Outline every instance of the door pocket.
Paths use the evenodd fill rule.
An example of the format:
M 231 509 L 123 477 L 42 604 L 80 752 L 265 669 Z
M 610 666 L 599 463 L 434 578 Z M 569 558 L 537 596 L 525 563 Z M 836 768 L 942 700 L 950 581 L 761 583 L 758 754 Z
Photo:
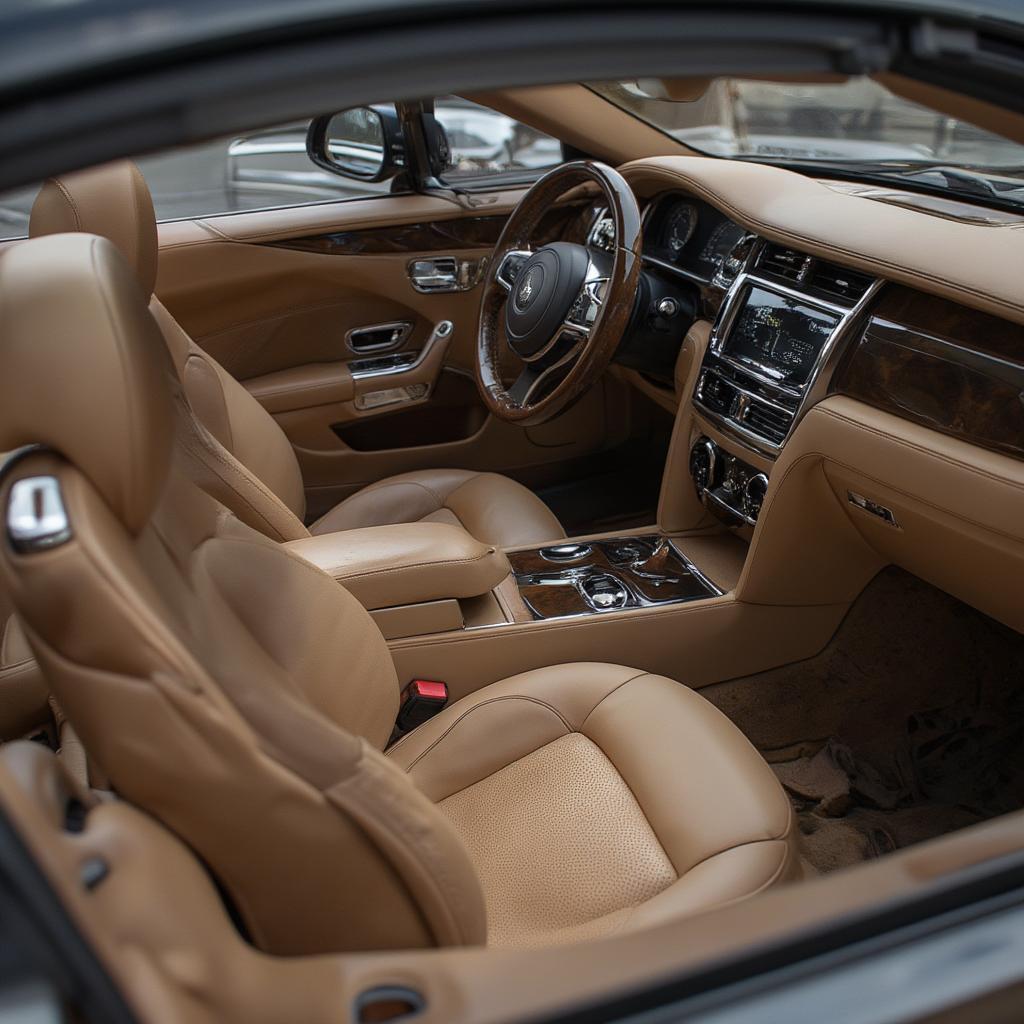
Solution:
M 414 407 L 359 420 L 333 424 L 331 429 L 351 449 L 361 452 L 372 452 L 435 445 L 460 441 L 472 437 L 482 428 L 487 418 L 487 411 L 480 400 L 474 380 L 461 373 L 447 370 L 440 375 L 430 401 Z

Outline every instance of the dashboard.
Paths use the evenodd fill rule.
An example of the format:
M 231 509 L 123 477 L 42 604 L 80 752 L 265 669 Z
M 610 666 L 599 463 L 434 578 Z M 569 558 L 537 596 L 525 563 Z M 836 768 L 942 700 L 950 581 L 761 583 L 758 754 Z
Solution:
M 811 606 L 848 602 L 882 565 L 896 564 L 1016 629 L 1024 629 L 1020 584 L 1024 563 L 1024 303 L 1018 269 L 1024 262 L 1024 217 L 1008 228 L 962 207 L 921 207 L 918 197 L 890 191 L 863 194 L 832 182 L 744 161 L 665 157 L 636 161 L 622 169 L 642 208 L 644 271 L 699 292 L 696 319 L 678 323 L 676 373 L 662 404 L 676 410 L 675 430 L 688 457 L 667 467 L 662 497 L 673 529 L 687 535 L 716 518 L 750 544 L 740 590 L 744 601 Z M 628 379 L 651 398 L 654 383 L 633 373 Z
M 672 189 L 649 194 L 643 206 L 643 263 L 647 270 L 690 283 L 699 292 L 698 315 L 710 323 L 710 335 L 688 400 L 706 428 L 691 440 L 691 477 L 705 505 L 732 525 L 755 525 L 768 487 L 767 473 L 808 411 L 831 395 L 845 395 L 990 450 L 1024 455 L 1024 328 L 946 300 L 938 299 L 796 246 L 781 244 L 743 226 L 699 195 Z M 588 243 L 606 249 L 615 245 L 613 223 L 600 209 L 592 219 Z

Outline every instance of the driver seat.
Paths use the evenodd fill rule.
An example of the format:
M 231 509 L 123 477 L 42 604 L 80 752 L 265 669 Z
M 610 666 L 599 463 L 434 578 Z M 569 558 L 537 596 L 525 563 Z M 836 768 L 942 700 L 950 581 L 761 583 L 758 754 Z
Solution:
M 283 541 L 365 527 L 427 521 L 459 525 L 482 542 L 501 547 L 523 546 L 561 540 L 566 534 L 555 516 L 535 494 L 519 483 L 499 474 L 459 469 L 432 469 L 407 473 L 380 480 L 350 496 L 305 528 L 305 495 L 299 462 L 283 430 L 259 402 L 210 355 L 197 346 L 154 294 L 158 262 L 158 230 L 151 194 L 136 164 L 122 161 L 46 180 L 31 210 L 29 236 L 82 231 L 111 239 L 132 268 L 168 346 L 192 408 L 218 448 L 206 462 L 219 465 L 218 480 L 210 492 L 244 522 L 274 541 Z

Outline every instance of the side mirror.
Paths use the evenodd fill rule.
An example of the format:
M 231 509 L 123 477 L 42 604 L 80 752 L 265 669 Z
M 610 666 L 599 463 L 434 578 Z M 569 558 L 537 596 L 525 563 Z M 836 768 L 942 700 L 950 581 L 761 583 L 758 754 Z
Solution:
M 406 169 L 406 148 L 400 120 L 392 105 L 358 107 L 312 119 L 306 141 L 307 154 L 314 164 L 333 173 L 367 182 L 380 182 L 394 177 Z

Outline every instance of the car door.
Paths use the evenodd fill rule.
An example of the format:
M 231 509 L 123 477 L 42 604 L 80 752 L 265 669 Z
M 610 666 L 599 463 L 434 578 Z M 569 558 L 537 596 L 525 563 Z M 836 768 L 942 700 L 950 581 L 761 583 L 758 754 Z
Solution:
M 303 472 L 310 515 L 315 516 L 367 484 L 393 474 L 435 466 L 500 471 L 538 488 L 571 473 L 576 461 L 622 441 L 629 432 L 628 397 L 611 377 L 556 420 L 525 429 L 490 418 L 479 398 L 473 376 L 481 279 L 504 222 L 532 179 L 563 158 L 559 142 L 480 105 L 449 96 L 435 105 L 437 120 L 451 127 L 452 179 L 429 191 L 387 191 L 386 183 L 357 181 L 333 175 L 306 159 L 305 125 L 291 125 L 201 148 L 202 152 L 140 162 L 153 185 L 158 214 L 180 214 L 161 223 L 158 296 L 192 338 L 237 377 L 276 419 L 292 443 Z M 580 210 L 569 206 L 554 215 L 544 229 L 557 238 Z M 211 182 L 222 174 L 224 185 L 206 189 L 189 174 Z M 194 216 L 180 217 L 189 202 L 200 209 Z

